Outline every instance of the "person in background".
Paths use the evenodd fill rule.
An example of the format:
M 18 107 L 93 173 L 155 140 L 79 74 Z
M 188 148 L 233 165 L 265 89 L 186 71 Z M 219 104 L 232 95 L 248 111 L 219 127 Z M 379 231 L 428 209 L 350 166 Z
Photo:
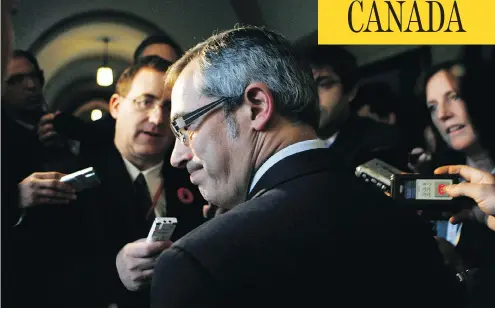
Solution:
M 29 52 L 18 50 L 13 53 L 7 68 L 7 75 L 2 102 L 2 217 L 2 251 L 2 281 L 9 283 L 2 285 L 2 305 L 18 307 L 45 306 L 67 306 L 76 297 L 80 279 L 84 274 L 79 267 L 73 267 L 83 255 L 77 252 L 79 246 L 83 246 L 84 241 L 79 233 L 80 209 L 74 187 L 60 181 L 62 176 L 80 169 L 75 157 L 70 153 L 67 145 L 52 139 L 50 144 L 42 144 L 38 139 L 37 124 L 44 111 L 44 101 L 42 91 L 44 80 L 42 71 L 35 57 Z M 75 232 L 67 234 L 72 228 Z M 9 190 L 13 186 L 17 190 Z M 53 259 L 54 255 L 61 259 Z M 37 253 L 33 259 L 33 252 Z
M 169 246 L 169 242 L 160 241 L 149 243 L 144 241 L 147 236 L 155 217 L 176 217 L 178 222 L 171 240 L 176 240 L 204 222 L 201 209 L 205 203 L 198 190 L 190 181 L 186 171 L 174 168 L 168 163 L 174 141 L 174 137 L 168 124 L 170 109 L 170 94 L 164 91 L 164 75 L 170 63 L 157 56 L 149 56 L 140 58 L 123 72 L 116 84 L 116 93 L 110 98 L 110 114 L 116 120 L 114 142 L 99 149 L 83 159 L 87 166 L 93 166 L 100 180 L 101 184 L 87 192 L 85 203 L 92 221 L 91 226 L 95 244 L 93 248 L 97 269 L 92 271 L 96 278 L 87 285 L 95 285 L 101 288 L 102 306 L 115 305 L 119 307 L 149 307 L 149 285 L 153 272 L 154 261 L 159 253 Z
M 80 119 L 72 115 L 60 112 L 46 114 L 40 121 L 39 134 L 39 138 L 43 141 L 48 137 L 61 136 L 67 139 L 71 139 L 79 142 L 80 153 L 90 153 L 96 151 L 101 147 L 112 143 L 115 132 L 115 120 L 108 115 L 97 121 L 87 123 Z M 143 40 L 135 50 L 133 57 L 134 63 L 144 56 L 157 56 L 171 63 L 181 56 L 183 52 L 180 46 L 169 36 L 164 34 L 150 36 Z
M 133 59 L 135 63 L 140 57 L 143 57 L 153 55 L 158 56 L 170 62 L 175 62 L 178 58 L 182 56 L 183 51 L 176 41 L 173 40 L 170 36 L 163 34 L 153 35 L 148 37 L 140 43 L 140 44 L 135 50 Z
M 361 85 L 357 94 L 351 105 L 351 111 L 356 113 L 359 117 L 369 117 L 377 122 L 386 124 L 392 126 L 396 124 L 397 119 L 396 110 L 396 106 L 400 104 L 399 99 L 388 84 L 380 82 L 376 82 L 372 83 L 366 83 Z
M 492 116 L 495 112 L 495 108 L 486 102 L 491 72 L 485 72 L 480 68 L 474 68 L 457 61 L 452 61 L 438 64 L 425 71 L 420 80 L 419 89 L 424 103 L 430 112 L 431 122 L 435 130 L 437 150 L 432 156 L 435 160 L 435 165 L 464 164 L 492 174 L 495 170 L 494 160 L 495 144 L 491 136 Z M 444 238 L 455 246 L 465 263 L 467 269 L 473 274 L 469 280 L 476 286 L 487 271 L 489 274 L 495 257 L 495 233 L 484 224 L 482 213 L 476 206 L 451 216 L 450 221 L 441 220 L 435 221 L 437 236 Z M 470 301 L 476 302 L 476 297 L 470 297 Z M 474 220 L 480 216 L 480 221 Z M 489 74 L 479 74 L 483 72 Z
M 396 128 L 387 124 L 379 123 L 369 118 L 359 117 L 354 111 L 352 105 L 357 93 L 360 91 L 358 85 L 360 77 L 359 69 L 355 56 L 341 46 L 326 46 L 318 45 L 307 48 L 302 53 L 311 66 L 314 79 L 318 87 L 320 110 L 320 117 L 318 133 L 319 137 L 326 141 L 327 146 L 343 157 L 343 163 L 348 165 L 353 170 L 359 165 L 374 158 L 378 158 L 402 170 L 407 169 L 407 151 L 401 142 L 400 134 Z M 373 100 L 378 98 L 368 98 L 360 96 L 360 106 L 367 104 L 366 99 Z M 376 101 L 370 104 L 375 105 Z

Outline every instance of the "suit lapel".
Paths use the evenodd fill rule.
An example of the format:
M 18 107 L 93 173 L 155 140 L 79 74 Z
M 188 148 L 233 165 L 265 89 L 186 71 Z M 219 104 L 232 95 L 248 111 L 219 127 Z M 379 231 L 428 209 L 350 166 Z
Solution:
M 196 186 L 190 183 L 188 174 L 186 170 L 174 168 L 164 163 L 163 174 L 166 203 L 166 212 L 167 216 L 176 216 L 181 213 L 182 208 L 186 207 L 195 203 L 202 199 Z
M 302 176 L 319 172 L 323 170 L 337 167 L 333 160 L 331 158 L 331 152 L 326 148 L 324 149 L 316 149 L 304 151 L 285 158 L 278 162 L 265 173 L 256 184 L 252 191 L 248 195 L 247 200 L 260 196 L 267 191 L 283 183 Z
M 108 214 L 116 220 L 122 220 L 127 223 L 126 226 L 131 226 L 133 231 L 136 229 L 134 217 L 135 215 L 135 196 L 131 178 L 119 153 L 115 147 L 111 147 L 103 153 L 99 162 L 99 166 L 94 168 L 101 179 L 102 183 L 105 184 L 105 194 L 109 194 L 109 200 L 112 200 L 112 205 L 105 205 L 110 210 Z

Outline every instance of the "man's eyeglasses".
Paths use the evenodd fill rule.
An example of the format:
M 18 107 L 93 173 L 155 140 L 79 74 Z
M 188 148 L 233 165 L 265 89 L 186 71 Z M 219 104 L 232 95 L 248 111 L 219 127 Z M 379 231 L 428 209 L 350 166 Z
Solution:
M 184 145 L 189 146 L 191 136 L 191 132 L 187 130 L 187 127 L 191 125 L 195 120 L 204 115 L 229 99 L 224 97 L 195 110 L 182 116 L 177 118 L 171 122 L 172 133 L 173 132 L 177 139 L 181 141 Z
M 159 98 L 155 97 L 151 95 L 143 95 L 133 99 L 127 97 L 123 97 L 123 98 L 131 101 L 133 105 L 134 108 L 139 111 L 155 111 L 155 109 L 160 108 L 164 109 L 169 110 L 170 106 L 169 102 L 163 102 L 163 100 Z

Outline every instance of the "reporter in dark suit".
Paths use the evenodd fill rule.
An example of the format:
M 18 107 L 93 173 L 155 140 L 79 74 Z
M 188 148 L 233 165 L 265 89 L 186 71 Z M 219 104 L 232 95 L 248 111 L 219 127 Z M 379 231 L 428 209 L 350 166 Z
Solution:
M 151 305 L 155 307 L 233 307 L 393 306 L 429 306 L 452 305 L 451 298 L 443 296 L 454 283 L 447 273 L 432 235 L 413 212 L 393 203 L 381 194 L 370 191 L 336 160 L 317 137 L 314 129 L 318 124 L 318 95 L 310 68 L 303 65 L 285 38 L 267 30 L 245 27 L 220 33 L 193 48 L 171 67 L 166 79 L 166 89 L 172 89 L 172 126 L 177 138 L 171 160 L 173 166 L 187 168 L 192 181 L 209 202 L 230 210 L 214 218 L 182 238 L 162 253 L 156 264 L 151 289 Z
M 191 184 L 186 171 L 174 168 L 168 162 L 174 137 L 166 120 L 169 118 L 170 104 L 169 94 L 164 91 L 163 79 L 169 62 L 155 56 L 149 56 L 141 59 L 126 70 L 118 80 L 115 93 L 110 99 L 110 111 L 116 122 L 114 144 L 96 150 L 83 158 L 89 166 L 94 167 L 101 181 L 101 185 L 94 189 L 87 203 L 89 209 L 98 249 L 94 251 L 102 254 L 95 258 L 102 271 L 96 274 L 100 278 L 94 283 L 101 286 L 101 295 L 104 305 L 115 304 L 120 307 L 141 307 L 148 306 L 149 294 L 148 288 L 156 255 L 169 246 L 168 242 L 144 243 L 155 216 L 177 217 L 178 221 L 172 240 L 179 238 L 203 222 L 202 208 L 205 203 L 196 186 Z

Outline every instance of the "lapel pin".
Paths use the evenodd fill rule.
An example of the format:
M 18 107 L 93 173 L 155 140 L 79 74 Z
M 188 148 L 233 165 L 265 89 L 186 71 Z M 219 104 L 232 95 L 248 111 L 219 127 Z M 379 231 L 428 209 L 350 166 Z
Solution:
M 189 189 L 182 187 L 178 189 L 177 194 L 180 201 L 185 204 L 189 204 L 193 202 L 194 201 L 194 197 L 192 193 Z

